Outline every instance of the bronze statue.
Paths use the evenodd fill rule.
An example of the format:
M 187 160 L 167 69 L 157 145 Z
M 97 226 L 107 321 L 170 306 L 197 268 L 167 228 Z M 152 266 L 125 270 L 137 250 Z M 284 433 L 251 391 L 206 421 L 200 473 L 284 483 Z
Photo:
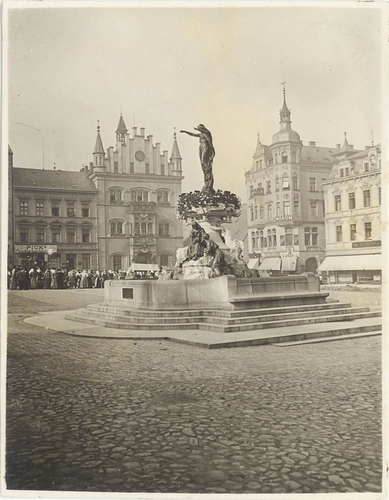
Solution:
M 204 187 L 202 188 L 202 192 L 214 193 L 214 189 L 213 188 L 214 180 L 212 168 L 213 160 L 215 156 L 215 150 L 213 146 L 212 136 L 210 131 L 201 123 L 197 128 L 195 126 L 194 129 L 201 133 L 198 134 L 182 130 L 179 132 L 184 133 L 194 137 L 199 137 L 200 146 L 199 147 L 199 153 L 201 165 L 204 175 Z

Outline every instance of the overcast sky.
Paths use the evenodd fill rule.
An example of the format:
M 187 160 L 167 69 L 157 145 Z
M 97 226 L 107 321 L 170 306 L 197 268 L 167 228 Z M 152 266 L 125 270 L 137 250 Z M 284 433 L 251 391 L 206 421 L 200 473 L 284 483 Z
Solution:
M 263 144 L 270 144 L 272 136 L 279 128 L 279 110 L 282 105 L 282 82 L 286 80 L 287 103 L 292 112 L 292 128 L 299 133 L 304 144 L 315 140 L 317 145 L 332 147 L 341 142 L 346 130 L 349 142 L 359 149 L 370 143 L 373 129 L 375 143 L 380 142 L 381 11 L 362 3 L 355 8 L 315 7 L 195 8 L 71 8 L 13 9 L 9 14 L 9 142 L 14 152 L 14 164 L 21 167 L 42 168 L 42 134 L 33 128 L 43 131 L 45 168 L 50 169 L 77 170 L 92 159 L 98 118 L 104 147 L 115 145 L 115 132 L 121 111 L 128 129 L 142 127 L 171 154 L 174 128 L 190 130 L 201 122 L 212 132 L 216 154 L 214 162 L 215 187 L 232 190 L 242 196 L 244 192 L 244 173 L 251 165 L 258 132 Z M 198 157 L 198 139 L 178 134 L 184 174 L 183 191 L 201 189 L 203 180 Z

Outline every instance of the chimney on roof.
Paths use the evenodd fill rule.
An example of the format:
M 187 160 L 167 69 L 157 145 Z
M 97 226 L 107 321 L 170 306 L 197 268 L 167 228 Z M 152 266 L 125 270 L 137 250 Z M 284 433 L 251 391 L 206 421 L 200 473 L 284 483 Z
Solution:
M 93 162 L 90 162 L 89 165 L 91 171 L 93 171 Z
M 137 135 L 137 127 L 133 127 L 132 130 L 133 130 L 133 134 L 134 136 Z
M 340 143 L 338 144 L 336 144 L 336 148 L 339 149 L 340 149 L 341 146 Z
M 311 147 L 315 147 L 316 144 L 315 141 L 309 141 L 309 146 Z
M 140 136 L 144 137 L 145 135 L 145 128 L 141 127 L 143 128 L 140 128 Z

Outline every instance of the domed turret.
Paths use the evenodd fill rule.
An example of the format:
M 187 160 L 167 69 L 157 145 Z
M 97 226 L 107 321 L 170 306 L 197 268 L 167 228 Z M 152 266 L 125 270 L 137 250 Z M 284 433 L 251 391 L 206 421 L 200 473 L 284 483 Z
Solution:
M 301 140 L 299 134 L 291 129 L 291 121 L 290 119 L 291 113 L 286 104 L 285 89 L 284 85 L 283 94 L 284 98 L 282 110 L 281 108 L 280 113 L 280 129 L 277 133 L 273 135 L 272 140 L 272 144 L 288 142 L 301 143 Z

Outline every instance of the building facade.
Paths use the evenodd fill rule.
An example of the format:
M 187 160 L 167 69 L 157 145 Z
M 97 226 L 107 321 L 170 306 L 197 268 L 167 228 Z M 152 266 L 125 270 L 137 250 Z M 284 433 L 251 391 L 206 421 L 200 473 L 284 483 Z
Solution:
M 325 219 L 326 239 L 326 258 L 319 268 L 326 276 L 329 283 L 381 282 L 381 271 L 382 267 L 381 248 L 381 145 L 366 147 L 364 151 L 355 152 L 345 138 L 345 142 L 337 155 L 338 163 L 334 165 L 328 179 L 323 183 L 326 209 Z
M 145 128 L 133 128 L 131 136 L 125 125 L 124 118 L 120 116 L 116 134 L 116 146 L 104 150 L 99 125 L 93 157 L 93 161 L 85 170 L 89 180 L 92 181 L 98 193 L 97 204 L 98 238 L 98 260 L 100 265 L 108 269 L 127 269 L 131 263 L 158 264 L 168 267 L 174 267 L 176 250 L 183 245 L 183 228 L 182 221 L 176 219 L 175 207 L 178 196 L 181 192 L 182 174 L 182 160 L 174 132 L 172 153 L 169 159 L 167 150 L 161 151 L 160 143 L 153 144 L 153 135 L 145 136 Z
M 97 236 L 97 191 L 92 181 L 82 172 L 75 172 L 56 170 L 44 170 L 24 168 L 12 168 L 13 198 L 13 214 L 9 217 L 14 220 L 13 229 L 14 239 L 12 265 L 24 265 L 30 268 L 35 262 L 42 268 L 73 268 L 98 269 Z
M 319 264 L 325 255 L 324 198 L 322 183 L 328 176 L 336 160 L 333 156 L 337 149 L 316 146 L 315 142 L 309 142 L 308 146 L 303 145 L 298 133 L 291 129 L 291 111 L 287 108 L 284 88 L 283 106 L 280 112 L 280 129 L 272 138 L 271 146 L 262 144 L 258 136 L 257 144 L 252 166 L 245 176 L 248 203 L 247 210 L 250 267 L 275 272 L 292 272 L 316 271 Z

